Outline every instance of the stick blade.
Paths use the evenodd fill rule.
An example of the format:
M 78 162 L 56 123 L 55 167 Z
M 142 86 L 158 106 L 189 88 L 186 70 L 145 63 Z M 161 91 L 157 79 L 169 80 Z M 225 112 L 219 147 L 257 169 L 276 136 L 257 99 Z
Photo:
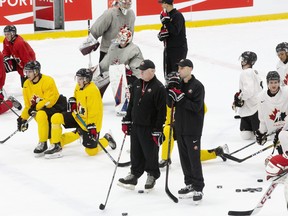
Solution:
M 230 211 L 229 210 L 228 215 L 235 216 L 241 215 L 244 216 L 248 216 L 252 214 L 253 212 L 253 210 L 248 210 L 250 211 Z
M 131 165 L 131 161 L 127 162 L 121 163 L 118 163 L 118 167 L 126 167 Z
M 102 202 L 99 206 L 100 211 L 101 210 L 104 210 L 105 209 L 105 205 L 102 204 Z

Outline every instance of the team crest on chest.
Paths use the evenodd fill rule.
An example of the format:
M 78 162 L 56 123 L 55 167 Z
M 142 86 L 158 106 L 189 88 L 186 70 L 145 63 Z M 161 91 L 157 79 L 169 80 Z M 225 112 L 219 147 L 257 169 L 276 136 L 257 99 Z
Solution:
M 193 92 L 192 88 L 191 90 L 190 88 L 188 91 L 189 94 L 192 94 Z
M 281 122 L 279 121 L 284 121 L 285 117 L 286 117 L 286 113 L 284 112 L 279 112 L 281 111 L 275 108 L 273 112 L 271 112 L 273 113 L 269 115 L 269 118 L 273 121 L 275 122 L 273 123 Z

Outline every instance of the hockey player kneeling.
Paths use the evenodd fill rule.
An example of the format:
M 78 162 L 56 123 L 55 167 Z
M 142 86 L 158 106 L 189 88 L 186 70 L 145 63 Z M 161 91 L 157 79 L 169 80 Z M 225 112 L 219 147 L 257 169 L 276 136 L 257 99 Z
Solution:
M 101 148 L 98 144 L 99 141 L 103 147 L 107 147 L 109 145 L 112 149 L 116 149 L 116 143 L 110 133 L 106 133 L 103 138 L 99 139 L 100 131 L 102 127 L 103 107 L 101 96 L 99 90 L 93 82 L 91 82 L 92 78 L 92 72 L 88 69 L 79 69 L 76 74 L 77 83 L 74 92 L 74 97 L 69 98 L 68 103 L 68 111 L 66 112 L 54 114 L 51 120 L 51 142 L 52 144 L 50 149 L 45 152 L 45 158 L 49 159 L 62 157 L 62 150 L 63 146 L 72 142 L 82 137 L 82 143 L 85 148 L 86 153 L 90 156 L 93 156 L 97 154 Z M 66 128 L 74 128 L 74 130 L 70 132 L 62 133 L 62 125 Z

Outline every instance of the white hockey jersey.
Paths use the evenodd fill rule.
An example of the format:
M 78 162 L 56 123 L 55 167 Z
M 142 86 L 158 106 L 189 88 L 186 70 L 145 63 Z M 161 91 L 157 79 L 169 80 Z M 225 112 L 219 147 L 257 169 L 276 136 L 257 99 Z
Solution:
M 277 65 L 276 67 L 277 69 L 278 74 L 279 72 L 280 78 L 280 83 L 283 87 L 283 85 L 288 85 L 288 63 L 285 64 L 280 60 Z
M 259 129 L 261 133 L 267 132 L 270 133 L 275 131 L 280 128 L 282 128 L 285 124 L 285 119 L 288 113 L 288 87 L 286 86 L 282 86 L 284 87 L 280 87 L 280 89 L 277 94 L 273 97 L 271 97 L 267 94 L 267 90 L 261 92 L 260 97 L 259 95 L 258 110 L 258 114 L 260 122 L 260 124 Z
M 244 105 L 241 107 L 239 107 L 238 112 L 241 117 L 251 116 L 257 112 L 257 107 L 259 94 L 262 90 L 262 81 L 257 71 L 251 68 L 248 68 L 241 71 L 239 82 L 239 88 L 241 91 L 240 98 L 244 101 Z

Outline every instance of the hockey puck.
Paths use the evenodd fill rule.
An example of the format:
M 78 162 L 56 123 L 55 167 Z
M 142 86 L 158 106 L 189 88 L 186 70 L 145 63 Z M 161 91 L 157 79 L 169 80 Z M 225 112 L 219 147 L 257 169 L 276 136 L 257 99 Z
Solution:
M 263 179 L 257 179 L 257 182 L 263 182 Z
M 247 187 L 246 189 L 242 189 L 242 192 L 248 192 L 248 191 Z
M 222 185 L 217 185 L 218 190 L 219 189 L 222 189 Z
M 238 192 L 241 192 L 241 189 L 237 189 L 234 191 Z
M 126 213 L 122 213 L 122 216 L 127 216 L 129 214 L 125 212 Z
M 144 190 L 138 190 L 138 193 L 144 193 Z

